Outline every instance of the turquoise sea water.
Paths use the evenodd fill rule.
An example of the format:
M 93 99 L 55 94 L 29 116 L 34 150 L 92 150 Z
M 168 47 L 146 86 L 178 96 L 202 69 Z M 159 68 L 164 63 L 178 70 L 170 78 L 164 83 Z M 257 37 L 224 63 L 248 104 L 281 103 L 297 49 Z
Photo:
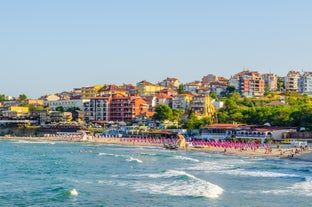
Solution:
M 312 206 L 312 163 L 282 159 L 253 158 L 195 152 L 173 151 L 152 147 L 144 147 L 109 145 L 88 143 L 46 142 L 14 141 L 1 140 L 0 145 L 0 206 L 155 206 L 246 206 L 250 207 L 281 206 Z

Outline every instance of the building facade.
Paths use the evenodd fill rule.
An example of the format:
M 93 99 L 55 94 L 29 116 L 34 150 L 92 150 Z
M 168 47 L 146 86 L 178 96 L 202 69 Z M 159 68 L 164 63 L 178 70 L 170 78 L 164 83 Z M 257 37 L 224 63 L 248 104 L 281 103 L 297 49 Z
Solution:
M 292 70 L 291 72 L 290 70 L 285 78 L 285 87 L 286 91 L 297 92 L 299 92 L 299 80 L 301 76 L 301 74 L 299 72 L 295 71 Z
M 312 95 L 312 72 L 304 72 L 304 73 L 299 80 L 299 92 L 310 96 Z

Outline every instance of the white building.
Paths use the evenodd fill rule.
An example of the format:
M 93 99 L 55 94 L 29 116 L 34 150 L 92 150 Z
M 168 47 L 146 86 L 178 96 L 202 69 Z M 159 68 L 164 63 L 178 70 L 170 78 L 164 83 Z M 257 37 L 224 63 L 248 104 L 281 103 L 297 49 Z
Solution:
M 299 92 L 304 94 L 311 95 L 312 95 L 312 72 L 304 72 L 304 73 L 300 79 L 299 80 Z
M 44 106 L 47 106 L 54 110 L 58 107 L 63 107 L 65 111 L 66 110 L 73 107 L 78 108 L 81 110 L 83 110 L 83 103 L 89 101 L 87 100 L 75 99 L 73 100 L 62 100 L 48 101 L 44 101 Z

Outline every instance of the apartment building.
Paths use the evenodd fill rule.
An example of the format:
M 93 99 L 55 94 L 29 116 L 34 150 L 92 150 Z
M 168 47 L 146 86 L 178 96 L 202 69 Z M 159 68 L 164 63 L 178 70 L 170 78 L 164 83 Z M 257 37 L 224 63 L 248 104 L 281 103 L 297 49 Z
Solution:
M 248 71 L 243 71 L 238 73 L 232 77 L 229 81 L 229 85 L 230 84 L 235 87 L 242 96 L 250 97 L 257 96 L 263 96 L 264 94 L 264 81 L 259 73 L 255 71 L 250 71 L 246 70 Z
M 138 95 L 143 97 L 146 96 L 153 95 L 165 88 L 165 86 L 162 86 L 158 84 L 154 84 L 146 81 L 147 80 L 144 80 L 138 83 L 137 84 L 137 89 Z
M 309 95 L 310 97 L 312 94 L 312 72 L 304 72 L 300 79 L 299 80 L 299 92 L 305 94 Z
M 265 89 L 266 92 L 271 91 L 276 91 L 277 89 L 277 84 L 278 78 L 276 74 L 272 73 L 268 73 L 266 74 L 262 74 L 261 76 L 264 81 Z
M 190 110 L 192 110 L 196 114 L 200 116 L 206 116 L 213 117 L 215 113 L 215 110 L 212 98 L 210 96 L 200 95 L 194 95 L 190 105 Z
M 167 78 L 161 82 L 160 81 L 160 85 L 168 88 L 179 88 L 180 83 L 178 79 L 176 78 L 168 78 L 170 77 Z
M 172 101 L 172 109 L 181 109 L 186 111 L 189 110 L 191 101 L 192 99 L 192 95 L 188 94 L 181 94 L 176 96 L 175 96 Z
M 103 88 L 104 85 L 98 85 L 94 86 L 90 86 L 82 87 L 81 90 L 81 99 L 88 99 L 99 96 L 100 95 L 99 92 L 100 89 Z
M 301 76 L 300 72 L 299 72 L 292 70 L 291 72 L 290 70 L 285 78 L 285 87 L 286 91 L 297 92 L 299 92 L 299 80 Z
M 106 97 L 99 97 L 91 98 L 89 103 L 86 103 L 84 106 L 86 120 L 91 121 L 118 121 L 131 122 L 135 120 L 137 116 L 148 112 L 149 107 L 145 100 L 138 96 L 131 96 L 120 94 L 113 94 Z

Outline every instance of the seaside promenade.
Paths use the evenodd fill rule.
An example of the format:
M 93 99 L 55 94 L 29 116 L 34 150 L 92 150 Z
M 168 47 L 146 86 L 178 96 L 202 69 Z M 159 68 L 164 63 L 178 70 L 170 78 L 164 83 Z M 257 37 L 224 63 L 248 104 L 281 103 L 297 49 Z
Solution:
M 264 144 L 264 145 L 249 143 L 216 142 L 214 141 L 195 141 L 191 142 L 187 142 L 187 148 L 180 148 L 177 150 L 192 151 L 204 152 L 213 153 L 221 153 L 227 155 L 233 155 L 253 157 L 257 157 L 288 158 L 299 160 L 303 160 L 308 161 L 312 161 L 312 155 L 310 147 L 293 147 L 288 145 L 284 145 L 280 147 L 273 145 Z M 173 140 L 169 139 L 160 139 L 144 138 L 132 137 L 128 138 L 120 137 L 122 138 L 112 137 L 92 137 L 84 138 L 77 136 L 54 136 L 32 137 L 16 137 L 2 136 L 0 139 L 7 140 L 15 140 L 38 141 L 55 141 L 78 142 L 87 142 L 107 144 L 121 145 L 134 146 L 145 146 L 164 147 L 164 144 L 175 144 Z

